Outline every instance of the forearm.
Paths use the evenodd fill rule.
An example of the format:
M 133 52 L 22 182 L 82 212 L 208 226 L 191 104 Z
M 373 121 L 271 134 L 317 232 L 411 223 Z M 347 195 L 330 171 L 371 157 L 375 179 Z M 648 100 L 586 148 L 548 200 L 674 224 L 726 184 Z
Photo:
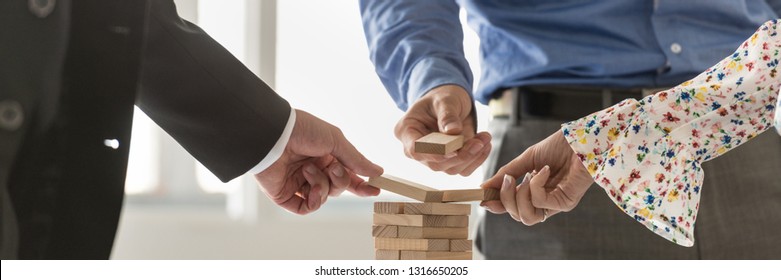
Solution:
M 148 25 L 146 48 L 142 63 L 141 87 L 136 104 L 190 153 L 224 182 L 243 174 L 258 164 L 275 145 L 287 124 L 291 109 L 287 102 L 279 96 L 226 50 L 199 28 L 179 18 L 171 1 L 152 1 L 151 16 Z
M 570 144 L 595 180 L 623 210 L 662 236 L 682 245 L 693 245 L 693 232 L 703 175 L 699 164 L 716 157 L 751 139 L 771 126 L 781 81 L 778 71 L 779 50 L 781 50 L 781 36 L 777 35 L 781 28 L 777 23 L 771 22 L 764 25 L 733 54 L 695 78 L 669 90 L 638 100 L 626 100 L 610 108 L 564 125 L 562 129 Z
M 375 70 L 389 93 L 400 109 L 406 110 L 410 104 L 435 87 L 446 84 L 457 84 L 471 93 L 473 77 L 463 53 L 463 36 L 458 14 L 459 6 L 452 0 L 423 1 L 413 0 L 394 1 L 362 0 L 360 6 L 364 29 L 370 53 L 370 57 L 375 66 Z

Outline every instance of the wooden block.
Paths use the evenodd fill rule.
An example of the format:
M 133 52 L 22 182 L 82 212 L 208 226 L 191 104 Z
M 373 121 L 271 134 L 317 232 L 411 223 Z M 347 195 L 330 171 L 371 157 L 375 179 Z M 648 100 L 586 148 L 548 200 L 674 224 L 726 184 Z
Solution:
M 398 238 L 398 226 L 392 225 L 373 225 L 372 228 L 372 236 L 375 237 Z
M 442 191 L 409 181 L 389 175 L 380 175 L 382 176 L 370 178 L 368 182 L 369 185 L 407 197 L 420 201 L 427 202 L 441 202 L 442 198 Z
M 391 214 L 402 214 L 404 213 L 405 203 L 401 202 L 375 202 L 374 205 L 374 213 Z
M 482 201 L 499 200 L 499 190 L 491 188 L 485 188 L 487 189 L 480 188 L 482 189 L 474 189 L 452 190 L 447 190 L 443 191 L 442 202 L 453 202 L 476 201 Z
M 423 227 L 401 226 L 397 226 L 397 236 L 398 238 L 441 239 L 468 239 L 469 229 L 468 227 L 455 228 L 453 227 Z
M 400 258 L 400 251 L 398 250 L 375 250 L 375 259 L 378 260 L 399 260 Z
M 449 135 L 437 132 L 434 132 L 418 139 L 415 143 L 415 153 L 421 153 L 436 154 L 443 155 L 451 153 L 461 148 L 463 145 L 464 140 L 462 135 Z
M 464 239 L 460 240 L 450 240 L 450 251 L 472 251 L 472 240 L 469 240 Z
M 396 214 L 374 214 L 373 220 L 373 224 L 378 225 L 397 225 L 406 226 L 429 227 L 454 227 L 459 228 L 468 227 L 468 216 L 438 215 L 418 215 Z
M 412 214 L 435 215 L 469 215 L 471 212 L 471 205 L 467 204 L 455 204 L 433 203 L 404 203 L 403 212 L 405 214 Z M 376 208 L 376 202 L 375 204 L 375 210 Z
M 401 251 L 400 258 L 402 260 L 469 260 L 473 259 L 472 252 L 452 252 L 430 251 L 408 251 L 404 250 L 406 251 Z
M 375 238 L 375 249 L 382 250 L 400 250 L 423 251 L 449 251 L 450 240 L 444 239 L 412 239 L 390 238 Z

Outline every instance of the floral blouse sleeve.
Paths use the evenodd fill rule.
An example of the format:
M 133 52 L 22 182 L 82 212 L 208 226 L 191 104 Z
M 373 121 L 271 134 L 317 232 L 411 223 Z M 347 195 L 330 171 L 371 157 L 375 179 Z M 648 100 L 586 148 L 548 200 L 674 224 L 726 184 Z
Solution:
M 594 179 L 623 211 L 659 235 L 682 246 L 692 246 L 694 242 L 693 233 L 703 181 L 702 162 L 712 159 L 746 142 L 772 126 L 781 80 L 778 64 L 781 59 L 781 22 L 774 20 L 766 23 L 731 55 L 693 79 L 675 87 L 638 100 L 629 99 L 599 112 L 563 125 L 563 133 Z

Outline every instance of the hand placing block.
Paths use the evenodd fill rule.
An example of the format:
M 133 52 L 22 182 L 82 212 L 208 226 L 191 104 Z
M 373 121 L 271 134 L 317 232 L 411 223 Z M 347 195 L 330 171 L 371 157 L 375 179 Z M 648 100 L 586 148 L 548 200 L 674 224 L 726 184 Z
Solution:
M 415 143 L 415 153 L 422 153 L 443 155 L 451 153 L 461 148 L 463 145 L 464 140 L 462 135 L 450 135 L 437 132 L 434 132 L 418 139 Z

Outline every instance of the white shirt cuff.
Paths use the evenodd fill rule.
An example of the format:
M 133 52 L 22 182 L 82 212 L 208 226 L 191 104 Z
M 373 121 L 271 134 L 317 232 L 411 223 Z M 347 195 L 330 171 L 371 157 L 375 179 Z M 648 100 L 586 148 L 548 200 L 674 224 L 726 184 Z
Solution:
M 291 135 L 295 124 L 296 116 L 295 109 L 291 107 L 289 118 L 285 127 L 282 133 L 276 143 L 263 159 L 254 167 L 247 172 L 247 174 L 254 175 L 260 173 L 266 169 L 280 158 L 284 151 Z

